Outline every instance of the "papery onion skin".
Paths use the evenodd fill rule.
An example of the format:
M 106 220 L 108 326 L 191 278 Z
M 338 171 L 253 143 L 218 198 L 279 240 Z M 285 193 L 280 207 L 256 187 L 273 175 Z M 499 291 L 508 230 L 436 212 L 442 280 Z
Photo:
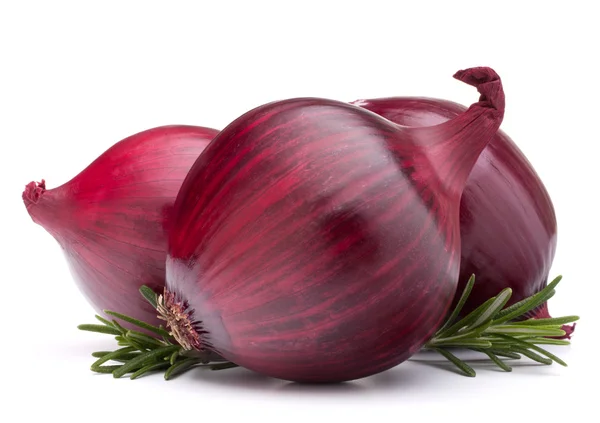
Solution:
M 361 378 L 389 369 L 416 353 L 442 323 L 456 290 L 459 268 L 459 199 L 466 179 L 480 152 L 498 129 L 504 113 L 504 97 L 499 77 L 488 67 L 458 72 L 455 77 L 479 88 L 483 99 L 454 121 L 430 128 L 404 128 L 363 109 L 337 101 L 310 98 L 294 99 L 267 104 L 245 114 L 223 129 L 193 166 L 176 200 L 174 225 L 170 233 L 167 266 L 167 288 L 190 313 L 203 345 L 238 365 L 277 378 L 301 382 L 339 382 Z
M 157 318 L 157 313 L 138 293 L 139 286 L 146 285 L 157 291 L 164 289 L 168 220 L 176 196 L 187 173 L 197 158 L 218 132 L 210 128 L 186 125 L 170 125 L 149 129 L 121 140 L 106 151 L 70 181 L 54 189 L 46 189 L 45 181 L 29 183 L 23 193 L 23 200 L 32 220 L 45 228 L 58 242 L 62 248 L 74 280 L 85 297 L 100 315 L 106 309 L 117 311 L 152 324 L 164 323 Z
M 476 274 L 476 282 L 462 313 L 466 314 L 506 287 L 513 289 L 508 306 L 540 291 L 547 283 L 557 244 L 557 222 L 554 207 L 546 188 L 530 162 L 510 137 L 500 129 L 480 156 L 469 177 L 461 201 L 461 268 L 458 288 L 453 307 L 457 302 L 471 274 Z M 442 123 L 464 112 L 468 108 L 457 103 L 441 99 L 417 97 L 391 97 L 358 100 L 351 103 L 367 109 L 401 125 L 414 126 L 429 126 Z M 549 317 L 547 305 L 543 305 L 528 317 Z M 572 330 L 571 326 L 564 326 L 568 337 Z

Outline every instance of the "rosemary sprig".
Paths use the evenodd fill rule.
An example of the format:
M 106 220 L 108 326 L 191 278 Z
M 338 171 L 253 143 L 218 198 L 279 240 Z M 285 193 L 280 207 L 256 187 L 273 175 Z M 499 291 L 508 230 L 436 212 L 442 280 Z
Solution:
M 556 287 L 562 278 L 558 276 L 541 291 L 504 309 L 512 294 L 511 288 L 506 288 L 495 297 L 491 298 L 461 319 L 456 321 L 475 283 L 475 275 L 472 274 L 456 307 L 448 319 L 423 348 L 439 352 L 467 376 L 474 377 L 476 372 L 463 361 L 447 350 L 451 348 L 465 348 L 485 354 L 494 363 L 505 372 L 513 370 L 500 357 L 518 359 L 524 356 L 547 366 L 554 362 L 564 366 L 568 365 L 562 360 L 539 346 L 540 344 L 561 345 L 570 345 L 568 340 L 551 338 L 566 335 L 561 325 L 577 321 L 579 316 L 568 316 L 556 318 L 530 319 L 518 321 L 512 321 L 533 310 L 554 295 Z
M 130 379 L 136 379 L 148 373 L 159 371 L 164 371 L 164 380 L 170 380 L 175 376 L 194 367 L 206 367 L 212 370 L 219 370 L 238 366 L 211 352 L 192 351 L 184 350 L 164 327 L 151 325 L 120 313 L 105 310 L 106 314 L 116 318 L 111 321 L 100 316 L 94 316 L 102 324 L 84 324 L 77 326 L 80 330 L 113 335 L 119 348 L 114 351 L 100 351 L 92 353 L 93 357 L 98 359 L 91 365 L 91 370 L 98 373 L 109 373 L 118 379 L 130 373 Z M 140 290 L 143 297 L 156 309 L 157 303 L 157 294 L 144 285 Z M 124 328 L 116 319 L 132 324 L 151 333 L 151 335 L 138 331 Z M 109 362 L 122 363 L 120 364 L 104 364 Z

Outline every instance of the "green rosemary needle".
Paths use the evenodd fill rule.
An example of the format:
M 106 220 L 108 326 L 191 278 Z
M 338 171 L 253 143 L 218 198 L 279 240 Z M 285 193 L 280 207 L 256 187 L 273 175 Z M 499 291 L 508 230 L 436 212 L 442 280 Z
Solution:
M 425 345 L 423 348 L 439 352 L 467 376 L 474 377 L 476 372 L 462 360 L 451 353 L 448 348 L 463 348 L 483 353 L 501 369 L 507 372 L 513 370 L 500 357 L 515 359 L 525 356 L 542 364 L 550 365 L 554 362 L 563 366 L 567 365 L 564 361 L 538 345 L 540 344 L 561 345 L 569 345 L 570 341 L 556 338 L 566 334 L 561 325 L 577 321 L 579 316 L 512 321 L 542 304 L 553 295 L 556 287 L 562 278 L 558 276 L 543 289 L 530 297 L 505 308 L 505 304 L 509 301 L 512 291 L 508 288 L 504 290 L 461 319 L 457 320 L 463 306 L 466 302 L 475 282 L 475 277 L 473 274 L 468 282 L 458 303 L 447 321 Z

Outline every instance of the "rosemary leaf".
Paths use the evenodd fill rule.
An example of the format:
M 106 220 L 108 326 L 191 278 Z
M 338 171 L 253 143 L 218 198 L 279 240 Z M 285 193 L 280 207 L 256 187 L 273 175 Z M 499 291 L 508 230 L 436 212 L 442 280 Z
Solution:
M 239 367 L 237 364 L 230 362 L 223 362 L 221 363 L 210 365 L 210 369 L 213 370 L 222 370 Z
M 173 345 L 174 346 L 169 346 L 160 348 L 141 354 L 137 357 L 121 367 L 113 373 L 114 378 L 119 378 L 142 365 L 145 365 L 152 360 L 155 360 L 161 358 L 166 355 L 170 356 L 173 352 L 182 347 Z
M 502 310 L 495 316 L 495 320 L 500 323 L 508 321 L 520 316 L 531 309 L 529 305 L 532 301 L 532 297 L 528 297 Z M 512 316 L 507 319 L 504 318 L 508 315 Z
M 474 285 L 475 281 L 475 276 L 474 274 L 469 278 L 457 305 L 451 315 L 444 324 L 438 331 L 442 332 L 452 324 L 453 324 L 460 313 L 470 294 Z
M 549 358 L 558 364 L 567 367 L 567 363 L 555 355 L 551 353 L 545 349 L 532 344 L 531 344 L 530 348 Z
M 518 354 L 513 352 L 501 350 L 493 349 L 494 348 L 487 350 L 493 353 L 497 356 L 502 357 L 514 359 L 521 359 L 521 356 Z
M 529 319 L 521 321 L 513 322 L 510 324 L 512 325 L 541 326 L 552 325 L 562 325 L 571 323 L 579 320 L 579 316 L 566 316 L 564 317 L 555 318 Z
M 136 379 L 147 373 L 152 371 L 161 370 L 169 367 L 169 363 L 165 363 L 159 362 L 160 363 L 155 363 L 148 365 L 145 366 L 134 372 L 130 377 L 131 381 L 132 380 Z
M 104 310 L 105 313 L 135 325 L 141 328 L 162 336 L 171 337 L 168 331 L 133 318 L 129 316 L 119 313 L 107 310 Z
M 536 351 L 545 356 L 552 361 L 554 361 L 559 364 L 563 366 L 567 367 L 566 363 L 555 355 L 544 349 L 530 342 L 513 338 L 515 343 L 515 344 L 519 345 L 519 348 L 530 349 Z M 506 335 L 502 335 L 503 338 L 511 338 Z
M 469 377 L 475 377 L 476 375 L 475 370 L 462 360 L 457 357 L 448 351 L 442 348 L 436 348 L 435 350 L 438 352 L 455 365 L 459 369 Z
M 486 301 L 462 319 L 452 325 L 448 328 L 436 334 L 436 338 L 438 337 L 443 338 L 451 334 L 454 334 L 460 330 L 466 327 L 476 320 L 478 316 L 494 302 L 495 298 L 494 296 Z
M 511 307 L 501 312 L 497 315 L 495 320 L 499 323 L 502 323 L 516 318 L 531 310 L 547 301 L 553 293 L 551 293 L 561 280 L 563 276 L 558 276 L 543 289 L 536 294 L 518 303 L 521 306 L 515 308 L 513 304 L 512 310 L 508 311 Z
M 151 304 L 154 309 L 156 309 L 158 304 L 158 296 L 152 289 L 147 286 L 143 285 L 145 286 L 141 286 L 139 290 L 143 297 Z
M 485 354 L 500 368 L 506 372 L 511 372 L 512 368 L 501 360 L 497 355 L 490 351 L 485 349 L 480 349 L 477 351 L 479 351 Z
M 126 361 L 128 361 L 140 355 L 140 353 L 138 352 L 133 352 L 131 353 L 127 353 L 119 355 L 119 360 Z M 100 351 L 98 352 L 92 353 L 92 356 L 98 358 L 104 357 L 106 355 L 111 353 L 112 352 L 104 351 Z M 114 358 L 111 360 L 115 360 Z
M 536 338 L 527 340 L 530 343 L 537 345 L 537 344 L 554 345 L 559 345 L 563 346 L 570 345 L 570 341 L 562 339 L 544 338 Z
M 497 326 L 489 327 L 486 331 L 487 333 L 494 334 L 500 333 L 501 334 L 522 334 L 530 336 L 561 336 L 565 335 L 565 331 L 561 329 L 554 329 L 539 327 L 533 327 L 531 328 L 522 326 L 504 325 L 499 325 Z
M 541 364 L 550 365 L 552 364 L 552 360 L 541 356 L 532 351 L 529 350 L 525 348 L 521 347 L 513 346 L 511 349 L 529 358 L 534 361 L 541 363 Z
M 493 302 L 486 308 L 468 328 L 473 329 L 486 323 L 491 322 L 493 318 L 504 306 L 508 301 L 512 295 L 512 291 L 509 287 L 500 292 L 495 298 Z
M 114 371 L 121 367 L 121 365 L 107 365 L 103 366 L 99 366 L 90 368 L 93 372 L 106 374 L 110 374 Z
M 149 345 L 136 339 L 132 338 L 127 338 L 126 336 L 125 341 L 126 343 L 134 347 L 141 352 L 147 352 L 152 350 L 155 349 L 155 345 Z
M 92 364 L 92 370 L 93 370 L 106 362 L 111 360 L 114 358 L 119 358 L 123 355 L 135 351 L 135 347 L 125 347 L 116 350 L 99 358 L 99 359 Z
M 95 315 L 95 318 L 107 326 L 114 327 L 112 322 L 98 315 Z
M 180 374 L 184 372 L 192 367 L 197 364 L 199 364 L 198 360 L 194 358 L 187 358 L 176 363 L 170 366 L 167 370 L 164 375 L 164 380 L 169 380 L 176 375 Z
M 119 335 L 121 332 L 114 328 L 110 326 L 94 324 L 83 324 L 77 326 L 79 330 L 94 332 L 106 334 L 117 335 Z
M 446 340 L 446 339 L 439 341 L 434 344 L 435 347 L 452 347 L 475 348 L 492 348 L 492 343 L 487 340 L 474 338 L 475 339 L 468 339 Z
M 156 346 L 161 347 L 166 345 L 163 342 L 157 339 L 138 331 L 129 330 L 126 335 L 127 340 L 132 338 L 137 341 L 143 343 L 147 346 Z
M 125 336 L 127 332 L 127 330 L 120 325 L 117 321 L 113 319 L 112 322 L 112 323 L 116 329 L 120 331 L 123 336 Z

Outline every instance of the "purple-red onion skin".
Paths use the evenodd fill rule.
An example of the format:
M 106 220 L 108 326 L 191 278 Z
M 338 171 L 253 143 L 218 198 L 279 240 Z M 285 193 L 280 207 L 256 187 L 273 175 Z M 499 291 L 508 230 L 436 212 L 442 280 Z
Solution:
M 479 305 L 508 286 L 513 292 L 509 305 L 535 294 L 546 285 L 555 253 L 557 240 L 557 222 L 552 201 L 543 183 L 528 159 L 505 132 L 499 131 L 481 154 L 468 179 L 461 201 L 460 211 L 461 233 L 461 260 L 459 286 L 453 305 L 457 302 L 471 274 L 476 274 L 476 282 L 462 314 L 470 312 Z M 453 118 L 466 110 L 465 106 L 449 101 L 430 98 L 408 97 L 377 98 L 353 102 L 398 124 L 417 127 L 435 125 Z M 542 306 L 537 314 L 529 317 L 549 317 L 546 306 Z
M 499 78 L 489 67 L 458 73 L 456 77 L 477 87 L 490 98 L 473 105 L 470 111 L 445 124 L 429 128 L 404 128 L 356 106 L 329 100 L 305 98 L 269 103 L 245 114 L 222 130 L 193 166 L 175 202 L 175 225 L 170 232 L 166 288 L 189 306 L 204 345 L 237 364 L 272 377 L 301 382 L 338 382 L 365 377 L 392 368 L 418 351 L 442 323 L 456 290 L 460 259 L 459 202 L 466 179 L 479 154 L 498 129 L 503 116 L 504 98 Z
M 217 133 L 215 129 L 182 125 L 174 125 L 153 128 L 131 136 L 115 144 L 70 181 L 56 188 L 47 190 L 44 182 L 28 184 L 23 194 L 23 200 L 33 221 L 41 225 L 57 240 L 63 251 L 74 279 L 83 294 L 98 313 L 106 309 L 123 313 L 152 324 L 165 323 L 157 319 L 157 312 L 142 297 L 138 291 L 141 285 L 146 285 L 158 291 L 164 289 L 168 220 L 176 196 L 187 173 L 196 159 Z

